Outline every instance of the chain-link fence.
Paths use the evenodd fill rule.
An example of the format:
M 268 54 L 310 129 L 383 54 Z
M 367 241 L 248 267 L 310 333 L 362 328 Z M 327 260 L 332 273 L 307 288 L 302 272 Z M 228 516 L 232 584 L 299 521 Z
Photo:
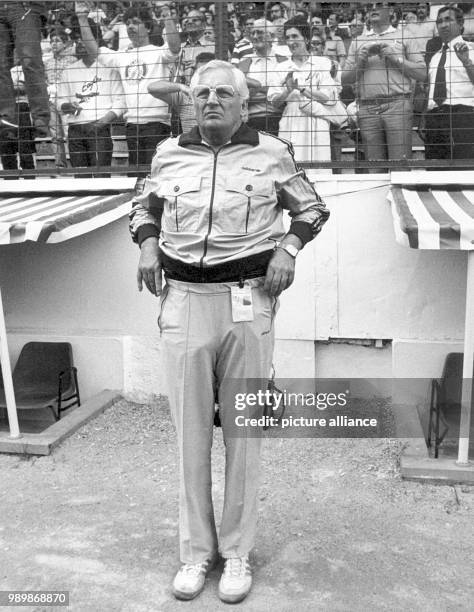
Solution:
M 70 172 L 80 175 L 147 174 L 157 144 L 163 139 L 192 129 L 196 124 L 191 77 L 197 69 L 215 57 L 228 61 L 245 73 L 249 90 L 248 125 L 292 142 L 297 160 L 303 165 L 327 172 L 366 172 L 415 167 L 439 168 L 469 168 L 474 153 L 474 6 L 470 3 L 444 4 L 403 2 L 306 2 L 292 0 L 280 2 L 172 2 L 157 0 L 149 2 L 0 2 L 0 151 L 3 178 Z

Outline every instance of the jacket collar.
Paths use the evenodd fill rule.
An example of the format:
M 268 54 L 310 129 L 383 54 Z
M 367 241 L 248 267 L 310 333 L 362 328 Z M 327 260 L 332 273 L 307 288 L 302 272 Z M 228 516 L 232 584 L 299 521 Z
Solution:
M 236 132 L 232 136 L 230 140 L 231 144 L 247 144 L 251 146 L 257 146 L 259 143 L 259 135 L 257 131 L 249 127 L 244 123 L 242 123 Z M 193 144 L 202 144 L 202 138 L 198 127 L 196 126 L 188 132 L 180 135 L 178 145 L 184 147 Z

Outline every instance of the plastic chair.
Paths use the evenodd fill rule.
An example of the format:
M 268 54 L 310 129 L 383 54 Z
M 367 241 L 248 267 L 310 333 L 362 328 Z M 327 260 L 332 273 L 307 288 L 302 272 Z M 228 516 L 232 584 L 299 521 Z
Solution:
M 56 420 L 60 419 L 62 412 L 75 405 L 80 406 L 80 396 L 77 377 L 77 369 L 73 366 L 72 349 L 70 343 L 58 342 L 30 342 L 23 347 L 12 374 L 17 410 L 28 410 L 44 408 L 50 408 Z M 0 408 L 5 408 L 6 404 L 3 386 L 3 380 L 0 380 Z
M 427 442 L 429 448 L 434 444 L 434 457 L 438 459 L 438 454 L 439 448 L 449 430 L 447 419 L 455 417 L 460 414 L 461 407 L 463 374 L 463 353 L 449 353 L 446 358 L 441 379 L 433 379 L 431 387 L 431 395 L 428 438 Z M 441 424 L 443 429 L 440 434 Z

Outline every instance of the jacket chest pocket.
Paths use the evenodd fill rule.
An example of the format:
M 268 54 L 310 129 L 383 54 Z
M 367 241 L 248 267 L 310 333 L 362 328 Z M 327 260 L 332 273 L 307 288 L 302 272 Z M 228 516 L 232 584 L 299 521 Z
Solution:
M 162 223 L 163 229 L 170 232 L 197 232 L 199 225 L 199 221 L 201 210 L 201 177 L 178 177 L 174 179 L 162 181 L 156 193 L 164 199 L 164 209 Z
M 218 212 L 216 224 L 222 232 L 237 234 L 247 234 L 262 228 L 270 222 L 272 197 L 274 188 L 272 181 L 268 179 L 251 177 L 227 176 L 219 195 Z

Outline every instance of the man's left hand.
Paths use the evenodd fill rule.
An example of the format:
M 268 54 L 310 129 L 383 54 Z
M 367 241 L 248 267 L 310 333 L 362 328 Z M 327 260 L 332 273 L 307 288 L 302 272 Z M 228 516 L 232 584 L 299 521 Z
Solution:
M 384 58 L 394 64 L 398 63 L 400 58 L 403 58 L 399 44 L 396 46 L 385 42 L 380 44 L 380 54 L 381 58 Z
M 469 47 L 465 42 L 461 42 L 454 45 L 454 49 L 457 56 L 462 63 L 465 64 L 469 62 Z
M 268 266 L 264 286 L 264 290 L 268 292 L 270 296 L 278 296 L 291 285 L 294 279 L 295 271 L 295 259 L 285 251 L 282 249 L 276 249 L 274 254 Z

